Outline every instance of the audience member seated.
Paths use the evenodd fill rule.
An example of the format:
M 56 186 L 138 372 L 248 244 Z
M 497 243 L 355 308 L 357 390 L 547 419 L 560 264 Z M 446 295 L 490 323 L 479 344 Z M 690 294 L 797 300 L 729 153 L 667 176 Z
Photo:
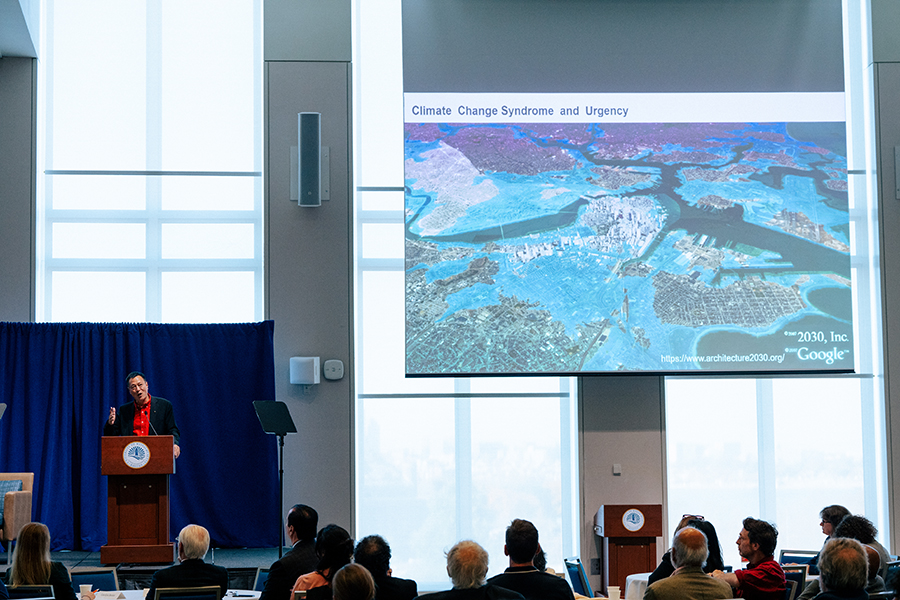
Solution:
M 338 570 L 332 581 L 333 593 L 334 600 L 374 600 L 376 593 L 375 582 L 368 569 L 358 564 L 348 564 Z
M 289 511 L 286 521 L 286 533 L 292 545 L 291 549 L 271 566 L 259 600 L 291 600 L 291 590 L 298 577 L 315 570 L 318 560 L 315 550 L 315 539 L 318 523 L 318 515 L 314 509 L 306 505 L 296 504 Z
M 565 580 L 537 569 L 534 565 L 534 558 L 540 551 L 538 531 L 532 523 L 526 520 L 516 519 L 506 528 L 504 554 L 509 557 L 509 567 L 501 574 L 494 576 L 487 583 L 492 584 L 521 593 L 528 600 L 574 600 L 573 590 Z
M 699 515 L 684 515 L 675 530 L 675 534 L 686 526 L 691 526 L 701 531 L 706 535 L 708 542 L 709 556 L 703 569 L 707 573 L 724 569 L 724 563 L 722 557 L 721 548 L 716 531 L 712 524 Z M 671 549 L 663 555 L 661 562 L 649 577 L 648 584 L 652 584 L 671 575 L 675 569 L 671 559 Z
M 354 561 L 368 570 L 375 583 L 375 600 L 411 600 L 418 595 L 416 581 L 393 577 L 390 565 L 391 553 L 390 546 L 381 536 L 375 535 L 365 536 L 358 544 L 354 552 Z M 335 597 L 338 592 L 335 588 Z
M 878 556 L 878 551 L 871 547 L 864 544 L 862 546 L 866 553 L 868 560 L 868 575 L 866 583 L 866 594 L 876 594 L 885 590 L 884 581 L 878 573 L 878 570 L 881 564 L 881 557 Z M 798 594 L 797 600 L 810 600 L 818 596 L 822 589 L 819 579 L 814 579 L 807 584 L 802 593 Z M 835 535 L 832 535 L 832 540 L 847 539 L 853 539 Z
M 180 564 L 157 571 L 152 577 L 149 590 L 146 597 L 147 600 L 154 600 L 157 588 L 183 588 L 216 585 L 220 587 L 220 598 L 224 597 L 228 588 L 228 574 L 226 569 L 220 566 L 205 563 L 203 559 L 206 555 L 210 544 L 210 537 L 208 532 L 204 527 L 192 524 L 183 528 L 178 537 L 178 559 Z
M 827 543 L 831 538 L 833 531 L 845 516 L 850 515 L 850 511 L 841 505 L 831 505 L 824 508 L 820 511 L 820 524 L 822 531 L 826 536 L 825 543 Z M 809 574 L 816 575 L 819 573 L 817 565 L 820 553 L 814 556 L 809 562 Z
M 676 533 L 670 553 L 674 571 L 670 576 L 655 582 L 648 587 L 643 596 L 643 600 L 714 600 L 733 597 L 732 589 L 729 584 L 709 576 L 702 570 L 709 555 L 707 535 L 695 527 L 688 526 L 682 528 Z
M 819 566 L 822 591 L 815 599 L 820 600 L 867 600 L 868 595 L 865 589 L 867 582 L 867 556 L 862 545 L 858 541 L 848 538 L 835 537 L 827 542 L 820 554 Z
M 354 547 L 353 540 L 345 529 L 335 524 L 329 524 L 320 530 L 316 536 L 315 549 L 318 560 L 315 570 L 300 576 L 293 586 L 292 593 L 299 591 L 307 591 L 322 587 L 328 588 L 325 594 L 326 598 L 331 592 L 331 582 L 334 575 L 340 568 L 350 563 Z M 322 597 L 321 590 L 319 594 L 313 594 L 317 597 Z
M 749 517 L 743 520 L 743 527 L 736 542 L 740 556 L 748 561 L 748 567 L 728 574 L 720 570 L 713 571 L 712 576 L 729 584 L 735 591 L 735 596 L 753 600 L 783 600 L 786 585 L 784 573 L 778 562 L 774 560 L 774 552 L 777 542 L 777 531 L 774 526 L 767 522 Z
M 450 549 L 446 556 L 447 560 L 447 571 L 453 585 L 453 589 L 429 594 L 425 596 L 418 596 L 429 600 L 524 600 L 523 596 L 517 592 L 491 584 L 485 584 L 485 579 L 488 569 L 488 553 L 476 542 L 467 540 L 459 542 Z
M 845 537 L 854 539 L 865 545 L 872 547 L 878 552 L 880 559 L 880 567 L 878 573 L 884 581 L 887 576 L 888 564 L 892 559 L 888 552 L 876 539 L 878 531 L 874 524 L 865 517 L 861 515 L 848 515 L 841 521 L 835 529 L 832 537 Z
M 12 558 L 12 563 L 7 576 L 7 583 L 12 587 L 23 585 L 52 585 L 55 600 L 77 600 L 67 569 L 61 562 L 52 562 L 50 558 L 50 535 L 47 526 L 42 523 L 32 522 L 23 526 L 18 535 Z M 89 592 L 88 597 L 93 599 L 94 595 Z

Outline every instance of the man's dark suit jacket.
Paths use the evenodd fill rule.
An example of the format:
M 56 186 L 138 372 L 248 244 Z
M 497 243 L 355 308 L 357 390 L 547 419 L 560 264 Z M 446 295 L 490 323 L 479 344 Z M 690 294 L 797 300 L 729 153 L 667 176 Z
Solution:
M 299 541 L 280 559 L 271 565 L 260 600 L 291 600 L 291 591 L 298 577 L 314 571 L 318 562 L 314 546 L 314 540 Z
M 428 594 L 424 597 L 428 600 L 524 600 L 524 598 L 520 593 L 491 584 L 487 584 L 479 588 L 453 589 L 445 591 Z
M 150 425 L 149 431 L 150 435 L 174 435 L 174 443 L 179 445 L 180 433 L 176 425 L 172 406 L 170 402 L 163 398 L 151 396 Z M 103 435 L 108 436 L 132 436 L 133 432 L 135 412 L 135 404 L 132 402 L 118 407 L 116 414 L 116 419 L 113 425 L 109 425 L 108 418 L 104 426 Z
M 224 597 L 228 587 L 228 574 L 225 568 L 215 565 L 205 563 L 202 559 L 187 559 L 180 564 L 157 571 L 153 576 L 146 598 L 148 600 L 155 600 L 155 590 L 159 588 L 179 588 L 218 585 L 221 589 L 220 598 Z
M 538 570 L 532 566 L 525 567 L 511 567 L 506 569 L 504 573 L 495 576 L 489 579 L 488 583 L 519 592 L 528 600 L 574 600 L 573 591 L 565 579 Z
M 374 600 L 411 600 L 418 595 L 416 582 L 412 580 L 397 578 L 386 575 L 375 579 L 376 589 Z

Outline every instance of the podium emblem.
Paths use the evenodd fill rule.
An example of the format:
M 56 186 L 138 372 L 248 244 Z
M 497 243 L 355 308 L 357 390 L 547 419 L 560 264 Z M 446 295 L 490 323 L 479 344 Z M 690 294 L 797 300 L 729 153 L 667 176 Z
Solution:
M 625 529 L 632 532 L 640 530 L 644 526 L 645 518 L 643 514 L 640 510 L 632 508 L 627 510 L 622 517 L 622 522 Z
M 133 469 L 138 469 L 142 468 L 148 464 L 150 459 L 150 451 L 147 445 L 141 442 L 134 441 L 126 445 L 123 451 L 123 459 L 126 465 Z

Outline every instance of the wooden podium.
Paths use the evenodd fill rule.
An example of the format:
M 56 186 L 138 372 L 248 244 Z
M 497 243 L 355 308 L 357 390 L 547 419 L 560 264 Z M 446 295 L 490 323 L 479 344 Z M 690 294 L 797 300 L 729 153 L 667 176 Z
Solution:
M 173 436 L 107 436 L 102 438 L 101 474 L 108 476 L 108 544 L 101 547 L 101 564 L 129 563 L 172 563 L 174 559 L 174 544 L 169 541 L 169 475 L 174 473 Z
M 611 585 L 620 587 L 624 596 L 627 576 L 636 573 L 652 572 L 657 567 L 656 546 L 656 538 L 662 535 L 662 505 L 602 505 L 595 518 L 595 529 L 597 534 L 603 538 L 603 587 L 605 591 Z

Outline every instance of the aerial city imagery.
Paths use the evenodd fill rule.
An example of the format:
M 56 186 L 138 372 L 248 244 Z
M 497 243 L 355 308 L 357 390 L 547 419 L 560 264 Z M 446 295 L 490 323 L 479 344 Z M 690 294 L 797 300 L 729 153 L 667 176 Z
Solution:
M 852 370 L 854 364 L 845 124 L 832 122 L 634 123 L 406 123 L 405 136 L 406 332 L 407 375 L 720 371 L 748 372 Z

